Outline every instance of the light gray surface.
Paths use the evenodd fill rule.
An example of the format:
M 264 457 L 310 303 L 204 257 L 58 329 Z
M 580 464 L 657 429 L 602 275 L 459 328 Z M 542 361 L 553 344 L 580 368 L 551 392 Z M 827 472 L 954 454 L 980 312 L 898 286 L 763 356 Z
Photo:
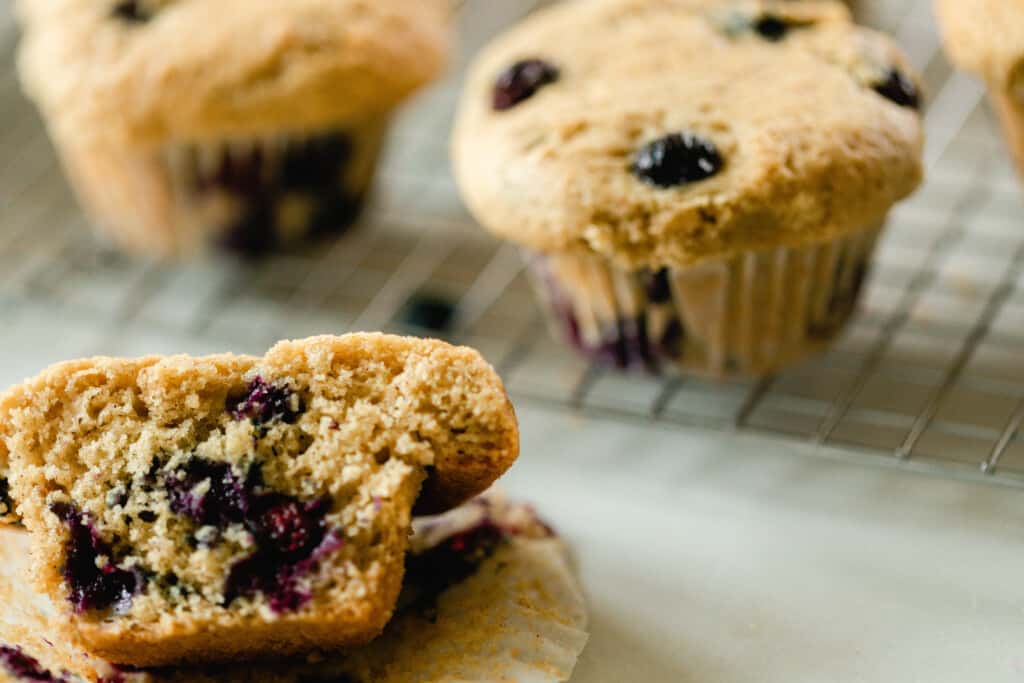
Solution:
M 593 637 L 573 681 L 580 683 L 856 683 L 1019 683 L 1024 680 L 1024 553 L 1020 550 L 1024 510 L 1019 492 L 810 457 L 809 448 L 770 444 L 743 435 L 711 436 L 654 426 L 626 428 L 526 409 L 520 411 L 525 437 L 523 458 L 502 484 L 512 495 L 532 499 L 572 542 L 593 611 Z

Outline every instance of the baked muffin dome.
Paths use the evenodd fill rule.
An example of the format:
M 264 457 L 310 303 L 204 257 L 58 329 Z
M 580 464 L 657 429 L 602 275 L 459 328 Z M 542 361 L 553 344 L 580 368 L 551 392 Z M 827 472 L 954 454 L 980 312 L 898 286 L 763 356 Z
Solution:
M 484 225 L 499 235 L 539 251 L 584 249 L 629 266 L 683 266 L 749 249 L 826 240 L 879 222 L 894 202 L 908 195 L 920 183 L 922 134 L 916 82 L 902 55 L 886 37 L 851 23 L 847 9 L 836 2 L 726 2 L 706 0 L 595 0 L 566 3 L 538 13 L 493 43 L 475 63 L 465 92 L 453 140 L 455 165 L 467 202 Z M 707 143 L 718 153 L 717 167 L 706 178 L 662 187 L 630 171 L 646 146 L 667 136 L 683 134 Z M 557 75 L 513 106 L 495 108 L 495 90 L 503 73 L 524 60 L 541 60 Z
M 313 130 L 347 120 L 364 118 L 367 111 L 387 112 L 414 89 L 436 76 L 445 64 L 449 43 L 447 28 L 448 3 L 443 0 L 217 0 L 19 0 L 17 10 L 26 30 L 19 57 L 21 76 L 27 90 L 44 111 L 52 128 L 62 135 L 103 136 L 138 144 L 158 144 L 167 140 L 193 140 L 250 135 L 283 128 Z
M 22 30 L 19 64 L 22 83 L 41 109 L 68 177 L 95 230 L 122 249 L 165 257 L 191 257 L 218 247 L 248 255 L 262 255 L 343 232 L 356 222 L 372 185 L 381 148 L 395 106 L 443 70 L 449 47 L 449 8 L 446 0 L 217 0 L 19 0 L 17 7 Z

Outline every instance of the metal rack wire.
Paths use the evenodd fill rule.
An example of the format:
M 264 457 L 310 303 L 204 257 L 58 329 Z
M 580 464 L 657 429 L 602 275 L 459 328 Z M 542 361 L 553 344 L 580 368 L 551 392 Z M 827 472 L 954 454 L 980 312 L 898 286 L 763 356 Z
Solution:
M 496 243 L 478 229 L 462 207 L 447 166 L 446 139 L 459 87 L 459 70 L 404 113 L 388 148 L 378 190 L 362 228 L 336 244 L 253 263 L 214 261 L 177 267 L 130 259 L 93 242 L 63 181 L 38 118 L 19 93 L 13 69 L 14 29 L 0 9 L 0 306 L 5 325 L 0 375 L 11 382 L 56 358 L 88 353 L 259 351 L 278 338 L 359 329 L 413 331 L 400 313 L 410 299 L 425 293 L 453 301 L 458 311 L 451 338 L 480 348 L 501 370 L 517 400 L 580 411 L 585 415 L 742 432 L 819 444 L 822 455 L 892 464 L 942 474 L 1024 487 L 1024 240 L 1022 196 L 979 85 L 950 69 L 941 54 L 926 0 L 860 2 L 861 19 L 896 34 L 926 76 L 932 103 L 927 116 L 929 184 L 895 211 L 861 312 L 833 350 L 782 375 L 755 382 L 710 383 L 699 380 L 622 376 L 587 365 L 547 336 L 514 248 Z M 467 0 L 457 5 L 465 55 L 539 3 Z

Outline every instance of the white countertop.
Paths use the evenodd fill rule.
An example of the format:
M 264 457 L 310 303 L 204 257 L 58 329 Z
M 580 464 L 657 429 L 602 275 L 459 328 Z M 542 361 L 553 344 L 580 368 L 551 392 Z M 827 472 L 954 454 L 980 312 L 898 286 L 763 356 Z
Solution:
M 551 414 L 520 406 L 524 438 L 523 457 L 502 484 L 510 494 L 533 500 L 573 544 L 592 610 L 592 638 L 573 680 L 578 683 L 621 682 L 781 683 L 820 682 L 1021 683 L 1024 679 L 1024 502 L 1019 491 L 793 454 L 795 446 L 746 437 L 631 426 Z

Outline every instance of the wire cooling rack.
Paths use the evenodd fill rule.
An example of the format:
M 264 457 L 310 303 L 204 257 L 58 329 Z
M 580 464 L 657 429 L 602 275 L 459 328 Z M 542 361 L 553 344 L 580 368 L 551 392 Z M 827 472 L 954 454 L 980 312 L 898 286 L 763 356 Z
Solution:
M 360 230 L 334 244 L 254 263 L 216 261 L 173 267 L 117 255 L 93 241 L 76 209 L 33 108 L 21 98 L 13 69 L 14 27 L 4 8 L 0 12 L 0 315 L 5 322 L 0 343 L 0 380 L 12 382 L 59 358 L 95 353 L 132 355 L 153 352 L 261 351 L 278 338 L 363 328 L 421 333 L 403 312 L 410 301 L 426 297 L 454 302 L 457 314 L 448 337 L 477 347 L 498 366 L 517 400 L 577 411 L 589 416 L 743 432 L 819 444 L 819 453 L 1024 487 L 1024 203 L 980 85 L 952 71 L 941 54 L 927 0 L 860 2 L 861 20 L 895 34 L 925 74 L 931 102 L 927 117 L 929 182 L 894 212 L 862 309 L 841 341 L 828 353 L 776 377 L 754 382 L 709 383 L 701 380 L 623 376 L 589 366 L 548 337 L 514 248 L 496 243 L 479 230 L 462 207 L 448 169 L 446 143 L 465 57 L 452 76 L 404 111 L 390 143 L 374 200 Z M 534 8 L 537 2 L 468 0 L 457 5 L 464 54 L 471 55 L 488 37 Z

